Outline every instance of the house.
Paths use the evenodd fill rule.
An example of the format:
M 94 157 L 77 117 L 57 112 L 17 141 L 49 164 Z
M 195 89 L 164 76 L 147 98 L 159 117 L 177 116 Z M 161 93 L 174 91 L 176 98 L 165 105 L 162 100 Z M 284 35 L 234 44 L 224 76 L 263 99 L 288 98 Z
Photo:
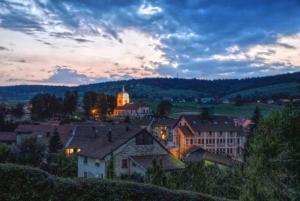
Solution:
M 244 141 L 245 133 L 243 128 L 237 123 L 235 119 L 225 116 L 213 116 L 205 117 L 201 115 L 183 115 L 178 120 L 173 128 L 173 141 L 175 145 L 171 152 L 178 155 L 178 157 L 182 157 L 186 154 L 195 146 L 200 147 L 209 152 L 219 154 L 227 155 L 234 158 L 242 158 L 242 151 L 244 147 L 245 139 Z
M 241 164 L 239 161 L 234 160 L 231 158 L 230 157 L 214 153 L 209 152 L 200 147 L 195 147 L 195 149 L 186 154 L 186 155 L 183 159 L 184 162 L 189 163 L 198 163 L 202 161 L 207 165 L 213 164 L 221 167 L 230 167 Z
M 86 124 L 78 125 L 75 129 L 72 137 L 66 148 L 80 150 L 77 152 L 78 158 L 78 177 L 90 177 L 107 178 L 107 172 L 110 164 L 113 163 L 113 169 L 116 176 L 136 174 L 145 175 L 147 170 L 151 166 L 154 159 L 158 160 L 162 164 L 162 168 L 166 171 L 174 171 L 184 168 L 184 164 L 173 157 L 163 145 L 145 129 L 140 128 L 129 124 L 113 124 L 101 122 L 96 124 Z
M 16 134 L 13 132 L 0 132 L 0 143 L 11 144 L 17 143 L 16 142 Z
M 176 119 L 168 118 L 155 118 L 152 123 L 151 126 L 150 132 L 158 139 L 162 142 L 167 144 L 167 142 L 172 142 L 173 140 L 173 127 L 177 121 Z
M 150 116 L 151 115 L 151 111 L 150 107 L 143 103 L 130 103 L 130 100 L 129 95 L 125 90 L 124 86 L 123 85 L 122 91 L 118 93 L 117 98 L 117 107 L 114 109 L 113 114 L 114 117 L 123 118 L 127 117 L 127 116 L 131 118 L 142 118 L 146 116 Z
M 70 124 L 62 125 L 48 123 L 46 124 L 22 124 L 20 125 L 15 129 L 16 141 L 17 144 L 20 144 L 26 139 L 34 137 L 37 138 L 37 141 L 44 145 L 48 146 L 52 135 L 53 135 L 55 131 L 57 131 L 60 137 L 60 139 L 63 145 L 68 141 L 71 136 L 74 127 L 75 126 Z

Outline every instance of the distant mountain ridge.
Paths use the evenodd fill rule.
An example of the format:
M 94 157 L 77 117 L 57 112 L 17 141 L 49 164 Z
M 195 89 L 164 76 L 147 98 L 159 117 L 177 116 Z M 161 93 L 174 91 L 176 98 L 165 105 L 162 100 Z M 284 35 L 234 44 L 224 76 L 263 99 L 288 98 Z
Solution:
M 6 86 L 0 87 L 0 102 L 9 100 L 24 101 L 30 100 L 32 96 L 38 93 L 47 93 L 54 94 L 61 97 L 66 90 L 77 90 L 81 95 L 85 92 L 90 90 L 112 94 L 116 93 L 120 90 L 122 85 L 125 85 L 126 90 L 130 93 L 133 98 L 155 98 L 188 98 L 211 97 L 231 97 L 231 95 L 242 94 L 262 94 L 267 97 L 268 95 L 297 96 L 297 83 L 300 79 L 300 72 L 291 73 L 272 76 L 260 77 L 255 78 L 237 79 L 211 80 L 186 79 L 170 78 L 149 78 L 115 81 L 71 87 L 61 86 L 26 85 L 12 86 Z

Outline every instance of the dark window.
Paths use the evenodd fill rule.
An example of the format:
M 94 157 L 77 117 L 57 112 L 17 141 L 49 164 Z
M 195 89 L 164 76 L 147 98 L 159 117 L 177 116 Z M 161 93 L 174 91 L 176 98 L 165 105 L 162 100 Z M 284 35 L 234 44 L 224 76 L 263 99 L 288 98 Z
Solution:
M 145 132 L 142 133 L 136 136 L 136 145 L 148 145 L 153 144 L 153 137 L 147 133 Z
M 124 168 L 128 168 L 128 166 L 127 159 L 122 159 L 122 162 L 121 167 Z
M 201 144 L 201 139 L 198 139 L 198 144 Z
M 190 139 L 190 143 L 192 146 L 193 143 L 193 139 Z
M 99 167 L 100 166 L 99 162 L 95 162 L 95 166 Z
M 85 155 L 84 160 L 84 164 L 87 164 L 88 160 L 88 159 Z

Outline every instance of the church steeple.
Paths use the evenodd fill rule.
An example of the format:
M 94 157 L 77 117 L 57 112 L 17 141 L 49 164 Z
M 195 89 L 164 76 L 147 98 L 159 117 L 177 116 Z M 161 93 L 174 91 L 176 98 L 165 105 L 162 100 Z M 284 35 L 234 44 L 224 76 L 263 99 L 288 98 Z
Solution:
M 117 106 L 124 106 L 126 104 L 130 103 L 129 99 L 129 95 L 125 90 L 124 84 L 122 87 L 122 91 L 118 93 L 117 98 Z

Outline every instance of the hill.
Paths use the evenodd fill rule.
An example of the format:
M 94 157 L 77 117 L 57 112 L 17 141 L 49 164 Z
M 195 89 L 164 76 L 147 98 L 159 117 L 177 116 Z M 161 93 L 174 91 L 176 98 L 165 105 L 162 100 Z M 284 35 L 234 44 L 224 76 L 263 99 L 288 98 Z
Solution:
M 45 172 L 38 169 L 22 166 L 10 164 L 0 164 L 0 200 L 5 201 L 18 201 L 29 200 L 34 201 L 47 200 L 58 201 L 62 200 L 67 201 L 104 201 L 108 200 L 112 201 L 116 200 L 129 201 L 164 201 L 168 200 L 177 201 L 220 201 L 225 199 L 214 198 L 209 196 L 201 195 L 197 193 L 182 191 L 175 191 L 155 186 L 129 182 L 98 179 L 63 179 L 52 176 Z
M 118 81 L 114 81 L 87 85 L 83 85 L 75 87 L 52 86 L 25 85 L 0 87 L 0 101 L 22 101 L 26 101 L 30 100 L 32 96 L 38 93 L 50 93 L 60 96 L 67 90 L 77 90 L 81 95 L 86 91 L 90 90 L 112 94 L 116 93 L 120 90 L 122 85 L 124 85 L 133 98 L 140 99 L 144 98 L 151 99 L 160 99 L 166 97 L 176 99 L 184 98 L 187 99 L 191 99 L 203 97 L 221 97 L 232 98 L 237 94 L 241 94 L 249 96 L 257 96 L 257 95 L 265 97 L 276 96 L 280 97 L 295 96 L 297 95 L 297 86 L 296 82 L 300 80 L 300 72 L 295 73 L 285 74 L 279 75 L 253 78 L 241 79 L 208 80 L 188 79 L 166 78 L 153 78 L 137 79 Z

